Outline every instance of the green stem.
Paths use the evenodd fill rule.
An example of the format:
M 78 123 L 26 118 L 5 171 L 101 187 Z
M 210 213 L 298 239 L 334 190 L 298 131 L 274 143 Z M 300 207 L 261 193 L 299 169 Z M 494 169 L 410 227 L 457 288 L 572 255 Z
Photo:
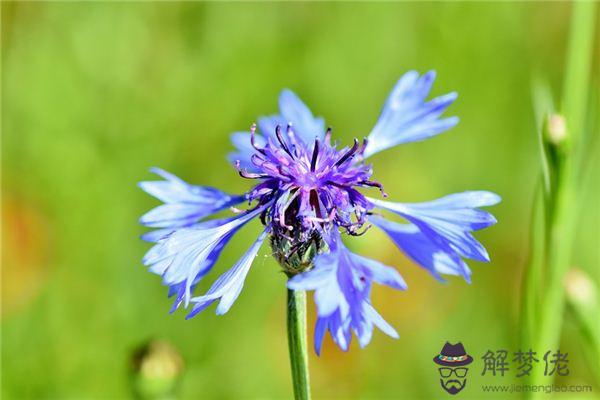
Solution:
M 581 147 L 587 104 L 595 23 L 595 2 L 573 1 L 567 66 L 563 92 L 562 114 L 566 120 L 566 135 L 563 139 L 553 142 L 551 135 L 545 136 L 549 159 L 550 185 L 545 201 L 546 219 L 545 259 L 546 267 L 545 282 L 539 282 L 537 288 L 540 292 L 539 322 L 534 344 L 537 352 L 556 351 L 559 345 L 565 306 L 565 296 L 563 288 L 563 281 L 570 264 L 578 203 L 578 167 L 583 154 Z M 531 379 L 534 384 L 546 384 L 552 382 L 552 377 L 543 375 L 543 369 L 534 369 Z M 542 397 L 537 393 L 530 396 L 536 398 Z
M 593 1 L 576 1 L 572 3 L 572 7 L 565 79 L 563 83 L 563 93 L 562 112 L 566 116 L 572 144 L 575 150 L 580 150 L 578 145 L 581 141 L 585 124 L 588 96 L 593 60 L 594 34 L 597 2 Z
M 523 278 L 521 290 L 520 340 L 521 348 L 526 349 L 530 349 L 532 345 L 533 335 L 537 328 L 539 307 L 539 295 L 536 288 L 540 285 L 543 271 L 544 256 L 543 252 L 545 248 L 542 235 L 538 234 L 544 230 L 543 207 L 545 186 L 542 181 L 537 191 L 532 206 L 530 221 L 531 226 L 530 231 L 530 252 L 528 256 L 528 261 L 523 272 Z
M 294 394 L 295 400 L 307 400 L 311 399 L 310 392 L 307 346 L 306 325 L 306 292 L 288 289 L 287 321 L 288 339 Z
M 547 229 L 549 229 L 546 247 L 547 253 L 547 274 L 546 285 L 542 288 L 543 292 L 538 333 L 535 348 L 542 355 L 547 351 L 555 352 L 558 348 L 564 312 L 564 299 L 563 280 L 569 264 L 573 241 L 574 215 L 574 186 L 566 177 L 568 169 L 561 172 L 557 184 L 557 189 L 553 197 Z M 535 384 L 549 383 L 553 377 L 543 376 L 543 369 L 539 368 L 533 371 L 532 377 Z

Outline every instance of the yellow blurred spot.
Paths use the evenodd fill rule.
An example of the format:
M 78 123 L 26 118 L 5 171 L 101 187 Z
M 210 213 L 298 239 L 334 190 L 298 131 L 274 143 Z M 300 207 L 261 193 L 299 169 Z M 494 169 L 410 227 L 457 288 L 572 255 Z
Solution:
M 567 134 L 566 123 L 565 119 L 562 115 L 554 114 L 549 116 L 548 121 L 548 135 L 551 142 L 555 144 L 559 144 L 566 138 Z
M 564 284 L 567 296 L 570 301 L 582 305 L 595 304 L 597 300 L 597 291 L 590 277 L 583 271 L 579 269 L 572 269 L 565 276 Z
M 179 351 L 166 341 L 157 340 L 153 340 L 136 351 L 133 358 L 135 372 L 134 383 L 137 394 L 143 399 L 170 398 L 175 388 L 179 378 L 184 368 L 184 363 Z

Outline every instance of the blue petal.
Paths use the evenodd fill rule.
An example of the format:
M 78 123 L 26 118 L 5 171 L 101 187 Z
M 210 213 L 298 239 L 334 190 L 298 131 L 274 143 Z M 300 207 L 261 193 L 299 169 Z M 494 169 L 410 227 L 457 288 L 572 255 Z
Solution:
M 489 257 L 484 247 L 474 239 L 470 232 L 482 229 L 496 223 L 496 219 L 489 213 L 473 207 L 494 205 L 500 201 L 500 197 L 494 193 L 483 191 L 471 191 L 450 195 L 437 200 L 423 203 L 393 203 L 379 200 L 369 199 L 374 205 L 391 211 L 405 218 L 417 226 L 423 233 L 440 246 L 448 246 L 461 256 L 480 261 L 489 261 Z
M 350 318 L 342 318 L 341 314 L 339 311 L 328 318 L 328 322 L 329 330 L 335 343 L 344 351 L 348 351 L 351 341 L 352 336 L 351 335 L 350 322 Z
M 335 265 L 333 263 L 328 265 L 326 261 L 322 263 L 320 268 L 313 268 L 312 270 L 296 275 L 288 281 L 287 287 L 294 290 L 314 290 L 326 284 L 331 278 L 332 274 L 334 274 Z M 323 256 L 327 256 L 326 252 Z
M 404 204 L 414 210 L 419 210 L 422 214 L 464 226 L 473 230 L 479 230 L 494 224 L 497 222 L 493 215 L 487 212 L 477 209 L 478 207 L 491 206 L 499 203 L 502 199 L 497 194 L 486 191 L 469 191 L 448 195 L 429 202 Z
M 367 315 L 368 319 L 372 321 L 375 326 L 376 326 L 386 334 L 391 337 L 396 339 L 400 337 L 399 336 L 395 329 L 388 323 L 383 318 L 370 304 L 365 304 L 365 312 Z
M 201 266 L 188 291 L 193 292 L 197 284 L 204 276 L 208 274 L 218 259 L 222 250 L 231 238 L 235 232 L 233 232 L 223 238 L 211 252 L 204 263 Z M 170 311 L 172 314 L 181 305 L 187 292 L 187 281 L 183 281 L 170 287 L 169 293 L 169 297 L 172 297 L 177 292 L 177 296 Z
M 186 318 L 191 318 L 214 302 L 220 299 L 219 305 L 217 308 L 217 314 L 221 315 L 227 312 L 233 304 L 239 295 L 243 287 L 245 279 L 254 260 L 268 232 L 266 228 L 254 244 L 232 268 L 218 278 L 205 295 L 192 298 L 191 301 L 195 304 L 191 312 Z
M 307 144 L 314 142 L 316 138 L 322 139 L 325 133 L 324 122 L 322 118 L 315 118 L 309 108 L 301 101 L 299 97 L 290 90 L 286 89 L 281 92 L 279 99 L 279 105 L 281 117 L 286 123 L 292 123 L 294 133 Z
M 164 202 L 164 204 L 153 209 L 141 217 L 140 223 L 146 226 L 162 228 L 174 228 L 188 226 L 206 217 L 243 201 L 245 196 L 233 196 L 211 187 L 190 185 L 175 176 L 157 168 L 153 168 L 152 171 L 163 177 L 166 181 L 148 181 L 140 182 L 139 186 L 146 192 Z
M 362 270 L 369 279 L 382 285 L 386 285 L 399 290 L 407 290 L 407 285 L 397 270 L 374 260 L 368 259 L 364 257 L 356 255 L 352 255 L 357 265 L 360 265 Z
M 192 203 L 201 202 L 208 203 L 215 199 L 219 199 L 228 195 L 223 192 L 215 188 L 204 186 L 195 186 L 187 183 L 174 175 L 167 172 L 159 168 L 153 167 L 150 170 L 165 179 L 164 181 L 148 181 L 140 182 L 140 187 L 149 194 L 166 203 Z
M 324 337 L 328 327 L 326 318 L 317 318 L 314 334 L 314 350 L 317 355 L 320 355 L 321 350 Z
M 152 242 L 154 243 L 160 241 L 158 240 L 163 239 L 174 231 L 174 229 L 170 228 L 167 228 L 163 229 L 157 229 L 146 233 L 141 236 L 141 239 L 145 241 Z
M 197 224 L 191 227 L 178 229 L 156 243 L 146 254 L 143 260 L 144 264 L 150 267 L 153 272 L 162 274 L 164 283 L 171 286 L 185 282 L 185 305 L 189 304 L 190 294 L 193 286 L 197 281 L 197 277 L 205 275 L 210 269 L 218 257 L 221 249 L 239 228 L 263 211 L 268 205 L 232 218 L 217 220 L 213 220 Z
M 139 223 L 149 227 L 169 227 L 173 228 L 177 227 L 188 226 L 207 216 L 213 214 L 214 210 L 213 204 L 200 204 L 173 203 L 169 204 L 164 204 L 156 207 L 142 216 Z
M 470 281 L 471 272 L 467 265 L 459 258 L 455 257 L 455 254 L 449 255 L 441 249 L 425 235 L 420 231 L 418 227 L 412 224 L 402 224 L 389 221 L 381 217 L 375 216 L 371 216 L 369 221 L 384 231 L 403 252 L 414 261 L 429 271 L 437 280 L 444 281 L 440 274 L 461 275 L 468 281 Z
M 338 346 L 338 347 L 344 351 L 348 350 L 351 340 L 351 332 L 349 318 L 343 319 L 339 311 L 336 311 L 335 313 L 327 317 L 319 317 L 316 322 L 314 338 L 314 349 L 316 354 L 320 355 L 325 332 L 329 331 L 333 340 Z
M 368 142 L 364 154 L 365 158 L 383 150 L 405 143 L 423 140 L 438 134 L 455 126 L 458 122 L 458 118 L 454 117 L 438 119 L 448 106 L 453 103 L 457 96 L 454 92 L 433 99 L 428 102 L 425 102 L 435 78 L 435 72 L 431 71 L 420 77 L 416 71 L 411 71 L 402 76 L 392 91 L 385 104 L 381 114 L 375 126 L 367 138 Z

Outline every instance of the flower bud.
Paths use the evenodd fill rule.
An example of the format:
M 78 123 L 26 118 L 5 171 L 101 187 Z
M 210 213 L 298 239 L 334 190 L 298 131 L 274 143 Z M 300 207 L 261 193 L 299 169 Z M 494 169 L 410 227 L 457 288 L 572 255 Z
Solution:
M 567 136 L 567 131 L 565 118 L 559 114 L 553 114 L 548 117 L 547 126 L 547 135 L 550 142 L 557 145 L 563 142 Z
M 289 277 L 306 271 L 312 268 L 313 260 L 316 255 L 324 248 L 324 242 L 318 233 L 313 233 L 308 239 L 303 241 L 298 238 L 290 231 L 290 236 L 286 236 L 276 233 L 271 236 L 271 247 L 275 258 Z

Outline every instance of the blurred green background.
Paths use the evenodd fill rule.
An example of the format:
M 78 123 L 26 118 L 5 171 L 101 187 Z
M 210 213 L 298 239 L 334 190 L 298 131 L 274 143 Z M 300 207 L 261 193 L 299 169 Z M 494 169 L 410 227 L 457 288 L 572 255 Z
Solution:
M 373 157 L 376 177 L 394 200 L 422 201 L 469 189 L 489 189 L 502 195 L 504 202 L 492 209 L 500 224 L 477 235 L 492 255 L 491 264 L 470 263 L 474 273 L 472 286 L 457 278 L 441 285 L 403 256 L 383 234 L 374 230 L 359 240 L 346 241 L 353 250 L 397 266 L 410 288 L 402 293 L 379 287 L 373 291 L 373 303 L 402 336 L 395 341 L 377 331 L 369 347 L 342 353 L 327 338 L 321 358 L 310 354 L 314 398 L 449 398 L 439 387 L 438 371 L 432 361 L 446 340 L 461 341 L 475 360 L 462 398 L 482 398 L 481 383 L 519 383 L 511 370 L 506 378 L 481 377 L 481 357 L 488 349 L 518 351 L 519 284 L 528 252 L 530 210 L 540 167 L 530 92 L 532 76 L 541 76 L 560 94 L 570 9 L 569 3 L 20 3 L 2 2 L 2 392 L 2 398 L 132 398 L 135 394 L 134 354 L 149 340 L 163 340 L 181 355 L 166 366 L 182 370 L 173 396 L 183 398 L 291 398 L 285 326 L 285 278 L 265 248 L 252 269 L 240 298 L 228 314 L 217 318 L 212 309 L 187 322 L 183 311 L 169 316 L 170 303 L 158 276 L 148 273 L 139 261 L 149 246 L 138 238 L 144 231 L 136 219 L 158 203 L 136 187 L 136 182 L 150 178 L 148 167 L 159 166 L 189 181 L 239 193 L 249 187 L 225 161 L 231 131 L 244 130 L 260 115 L 275 112 L 278 92 L 286 86 L 294 90 L 333 127 L 335 135 L 345 141 L 368 134 L 390 89 L 401 74 L 410 69 L 439 72 L 433 95 L 458 90 L 459 98 L 448 113 L 462 118 L 457 128 L 434 139 L 395 148 Z M 574 264 L 599 279 L 600 164 L 595 150 L 582 203 Z M 571 374 L 561 383 L 594 385 L 577 327 L 567 315 L 561 350 L 569 353 Z M 260 228 L 253 223 L 235 237 L 201 290 L 237 260 Z M 310 347 L 315 307 L 310 303 Z

